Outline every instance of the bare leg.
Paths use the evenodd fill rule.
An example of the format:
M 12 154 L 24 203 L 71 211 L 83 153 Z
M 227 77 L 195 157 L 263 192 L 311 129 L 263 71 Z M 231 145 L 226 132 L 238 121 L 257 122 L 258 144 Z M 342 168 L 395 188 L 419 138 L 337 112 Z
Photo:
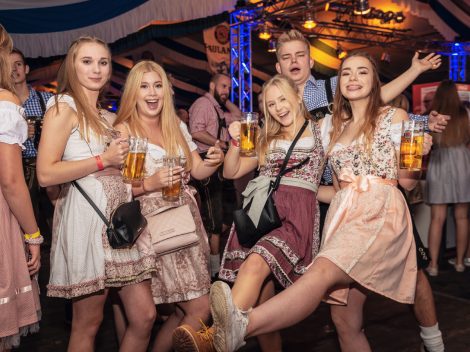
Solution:
M 255 305 L 259 298 L 262 286 L 267 277 L 271 274 L 271 270 L 265 260 L 259 254 L 253 253 L 247 257 L 241 266 L 232 289 L 233 300 L 235 305 L 242 310 L 247 310 Z
M 363 330 L 363 310 L 364 304 L 367 298 L 367 291 L 361 287 L 355 287 L 350 289 L 348 298 L 348 302 L 346 306 L 334 305 L 331 306 L 331 315 L 337 331 L 342 352 L 358 352 L 356 351 L 366 352 L 371 351 L 369 344 Z
M 170 315 L 164 323 L 159 330 L 154 342 L 152 349 L 152 352 L 156 352 L 171 351 L 172 349 L 172 342 L 171 340 L 173 331 L 179 326 L 184 317 L 184 313 L 181 309 L 177 307 L 174 313 Z
M 305 274 L 300 278 L 291 286 L 268 301 L 252 310 L 249 316 L 249 323 L 247 327 L 247 336 L 254 336 L 282 329 L 286 327 L 291 326 L 307 317 L 317 308 L 321 300 L 332 287 L 337 286 L 344 286 L 352 283 L 353 281 L 348 275 L 327 259 L 323 258 L 318 258 Z
M 128 322 L 128 326 L 126 330 L 120 347 L 120 351 L 127 351 L 131 352 L 146 351 L 149 341 L 152 327 L 156 317 L 156 309 L 152 297 L 150 287 L 150 279 L 140 283 L 122 287 L 119 291 L 119 295 L 122 301 Z
M 415 302 L 413 306 L 413 310 L 416 318 L 420 326 L 427 327 L 434 326 L 437 322 L 437 318 L 434 300 L 432 290 L 428 280 L 426 276 L 422 270 L 418 270 L 417 277 L 417 281 L 415 297 Z
M 456 265 L 458 264 L 463 265 L 463 261 L 467 247 L 468 241 L 468 234 L 469 224 L 468 213 L 469 203 L 461 203 L 459 204 L 454 204 L 454 214 L 456 226 L 456 244 L 457 252 L 456 261 Z
M 257 337 L 260 347 L 263 352 L 282 352 L 282 346 L 281 335 L 279 331 L 261 335 Z M 275 296 L 275 286 L 273 280 L 267 280 L 263 286 L 257 305 L 264 303 L 270 299 Z
M 72 328 L 68 348 L 68 352 L 74 352 L 93 351 L 96 334 L 103 319 L 103 309 L 108 293 L 107 289 L 99 293 L 81 298 L 73 299 L 73 311 Z
M 120 301 L 115 301 L 113 300 L 112 306 L 115 328 L 119 347 L 120 346 L 122 342 L 127 326 L 127 322 L 122 305 Z
M 431 207 L 431 222 L 429 230 L 428 244 L 431 258 L 430 266 L 433 268 L 437 268 L 438 264 L 439 251 L 442 237 L 442 231 L 443 225 L 446 219 L 447 209 L 447 204 L 432 204 Z

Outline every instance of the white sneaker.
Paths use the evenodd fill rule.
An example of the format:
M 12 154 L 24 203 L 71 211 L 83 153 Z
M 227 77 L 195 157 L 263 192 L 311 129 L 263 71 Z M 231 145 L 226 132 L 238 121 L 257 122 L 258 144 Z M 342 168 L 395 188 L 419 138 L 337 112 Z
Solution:
M 470 257 L 467 257 L 466 259 L 465 257 L 463 262 L 466 267 L 470 267 Z M 448 260 L 448 264 L 455 265 L 456 261 L 456 258 L 455 257 Z
M 211 311 L 215 329 L 214 342 L 214 346 L 217 352 L 230 352 L 235 351 L 245 345 L 244 339 L 246 334 L 246 330 L 248 323 L 248 314 L 242 311 L 234 305 L 230 287 L 225 283 L 221 281 L 216 281 L 211 287 L 210 293 Z

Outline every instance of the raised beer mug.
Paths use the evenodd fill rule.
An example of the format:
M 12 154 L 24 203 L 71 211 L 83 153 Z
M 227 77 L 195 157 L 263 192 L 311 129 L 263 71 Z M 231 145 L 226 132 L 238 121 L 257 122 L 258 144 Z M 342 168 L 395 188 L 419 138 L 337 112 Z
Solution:
M 144 176 L 144 171 L 145 157 L 147 152 L 147 148 L 148 142 L 147 138 L 135 137 L 129 137 L 129 151 L 123 170 L 123 178 L 124 182 L 130 183 L 138 181 L 142 181 Z
M 173 202 L 179 201 L 180 196 L 181 192 L 181 179 L 175 183 L 170 177 L 169 185 L 163 188 L 162 192 L 162 196 L 163 200 Z M 177 156 L 164 156 L 163 159 L 163 168 L 168 168 L 169 172 L 172 173 L 172 169 L 176 167 L 182 166 L 182 162 L 181 157 Z M 183 161 L 186 162 L 186 160 Z
M 258 131 L 258 113 L 252 112 L 244 112 L 242 115 L 240 122 L 241 122 L 240 137 L 240 154 L 244 156 L 255 156 L 256 152 L 255 150 L 256 146 Z
M 402 128 L 400 150 L 400 168 L 409 170 L 410 171 L 420 171 L 422 166 L 423 145 L 424 139 L 424 123 L 416 121 L 410 120 L 408 121 L 402 121 Z

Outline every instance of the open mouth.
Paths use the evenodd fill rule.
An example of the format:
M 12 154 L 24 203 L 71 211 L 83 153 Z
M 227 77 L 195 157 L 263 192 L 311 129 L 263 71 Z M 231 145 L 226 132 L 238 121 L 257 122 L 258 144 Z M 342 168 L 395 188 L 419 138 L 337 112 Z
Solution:
M 300 68 L 298 67 L 293 67 L 289 70 L 292 74 L 296 74 L 300 73 Z
M 158 105 L 158 100 L 148 100 L 146 101 L 148 108 L 152 110 L 157 109 Z

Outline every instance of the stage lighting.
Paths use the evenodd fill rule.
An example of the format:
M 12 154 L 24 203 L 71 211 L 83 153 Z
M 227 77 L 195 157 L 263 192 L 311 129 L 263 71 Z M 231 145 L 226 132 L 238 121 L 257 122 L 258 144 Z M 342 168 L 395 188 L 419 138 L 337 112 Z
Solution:
M 400 11 L 395 14 L 395 21 L 396 23 L 400 23 L 404 22 L 405 18 L 404 13 Z
M 338 59 L 343 59 L 348 55 L 347 51 L 346 51 L 341 48 L 342 47 L 338 45 L 336 52 Z
M 259 33 L 258 37 L 263 40 L 268 40 L 270 39 L 272 35 L 270 30 L 268 24 L 265 22 L 262 27 L 262 28 Z
M 354 5 L 354 14 L 359 15 L 363 15 L 367 14 L 371 11 L 368 0 L 357 0 Z
M 317 23 L 315 22 L 313 14 L 309 11 L 308 11 L 305 16 L 304 22 L 302 26 L 306 29 L 310 30 L 316 27 L 317 25 Z

